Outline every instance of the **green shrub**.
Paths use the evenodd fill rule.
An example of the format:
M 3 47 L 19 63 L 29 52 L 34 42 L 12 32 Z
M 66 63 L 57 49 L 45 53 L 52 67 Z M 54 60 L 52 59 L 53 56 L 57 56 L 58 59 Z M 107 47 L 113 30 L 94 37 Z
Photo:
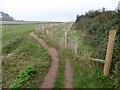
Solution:
M 10 87 L 8 88 L 20 88 L 23 84 L 25 81 L 24 79 L 19 79 L 18 81 L 14 82 L 8 86 Z
M 9 85 L 9 88 L 21 88 L 24 83 L 24 82 L 28 80 L 36 74 L 36 69 L 34 65 L 28 65 L 28 66 L 19 72 L 18 76 L 18 80 L 17 81 L 12 83 L 12 84 Z
M 115 82 L 116 76 L 116 69 L 115 67 L 120 58 L 120 54 L 118 53 L 120 53 L 119 48 L 120 42 L 119 44 L 120 38 L 119 40 L 120 34 L 120 30 L 117 29 L 119 28 L 118 25 L 118 24 L 120 20 L 119 18 L 120 18 L 117 11 L 107 11 L 103 12 L 94 11 L 86 13 L 86 15 L 82 15 L 77 17 L 78 21 L 77 19 L 73 26 L 74 29 L 84 31 L 86 33 L 86 37 L 85 40 L 88 44 L 91 48 L 92 46 L 93 51 L 92 56 L 94 58 L 99 58 L 104 60 L 105 59 L 107 46 L 108 40 L 109 31 L 112 29 L 119 30 L 117 31 L 119 32 L 117 32 L 115 45 L 112 58 L 112 63 L 110 72 L 111 74 L 112 80 L 114 80 Z
M 25 69 L 21 70 L 18 75 L 18 78 L 24 78 L 22 79 L 29 78 L 29 76 L 34 76 L 36 72 L 36 68 L 32 65 L 28 65 Z

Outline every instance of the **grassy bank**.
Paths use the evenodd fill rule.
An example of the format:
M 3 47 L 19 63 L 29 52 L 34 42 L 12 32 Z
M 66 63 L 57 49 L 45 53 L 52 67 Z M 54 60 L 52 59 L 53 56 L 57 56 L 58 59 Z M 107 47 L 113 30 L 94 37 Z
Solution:
M 46 50 L 35 41 L 29 34 L 31 32 L 35 30 L 35 25 L 31 25 L 29 24 L 27 25 L 7 25 L 3 26 L 2 33 L 3 42 L 2 53 L 3 53 L 2 56 L 3 56 L 2 61 L 3 70 L 2 71 L 2 79 L 3 77 L 2 84 L 3 88 L 38 88 L 40 87 L 40 83 L 42 82 L 44 78 L 47 73 L 51 63 L 51 58 Z

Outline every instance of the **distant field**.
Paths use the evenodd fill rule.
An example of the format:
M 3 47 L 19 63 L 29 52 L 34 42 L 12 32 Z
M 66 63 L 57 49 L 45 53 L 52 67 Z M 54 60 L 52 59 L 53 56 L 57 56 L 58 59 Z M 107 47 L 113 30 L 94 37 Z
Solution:
M 0 24 L 4 24 L 2 25 L 7 24 L 37 24 L 46 23 L 44 24 L 48 23 L 52 23 L 48 21 L 0 21 Z M 61 22 L 51 22 L 54 23 L 63 23 Z

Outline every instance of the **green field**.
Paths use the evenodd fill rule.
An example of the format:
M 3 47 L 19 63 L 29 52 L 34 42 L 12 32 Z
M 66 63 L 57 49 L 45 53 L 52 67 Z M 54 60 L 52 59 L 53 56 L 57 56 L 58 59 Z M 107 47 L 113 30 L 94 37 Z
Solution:
M 2 29 L 2 58 L 3 56 L 2 61 L 3 61 L 2 64 L 3 68 L 2 69 L 3 78 L 2 83 L 4 88 L 18 88 L 22 87 L 34 88 L 39 88 L 41 83 L 45 76 L 48 71 L 51 61 L 51 59 L 47 51 L 34 40 L 29 34 L 31 32 L 35 30 L 35 25 L 29 24 L 27 25 L 4 25 Z M 24 74 L 27 74 L 25 77 Z
M 54 24 L 48 23 L 44 23 L 46 24 L 38 24 L 36 25 L 40 27 L 36 30 L 36 26 L 35 24 L 15 25 L 3 25 L 2 32 L 2 61 L 3 71 L 2 75 L 3 77 L 2 84 L 3 88 L 40 88 L 40 85 L 48 71 L 51 64 L 51 58 L 47 50 L 43 48 L 40 44 L 29 35 L 31 32 L 35 32 L 36 35 L 41 38 L 49 45 L 53 47 L 58 51 L 59 59 L 59 66 L 58 68 L 57 75 L 55 83 L 54 88 L 64 88 L 65 79 L 64 75 L 65 65 L 65 61 L 67 57 L 72 66 L 73 80 L 72 84 L 74 88 L 114 88 L 116 83 L 116 81 L 112 79 L 103 77 L 103 64 L 98 65 L 95 63 L 93 63 L 88 59 L 92 57 L 92 53 L 94 53 L 94 49 L 91 45 L 90 41 L 86 41 L 83 36 L 85 35 L 85 33 L 71 29 L 69 29 L 72 23 L 52 23 Z M 68 33 L 67 42 L 68 42 L 67 46 L 67 50 L 64 49 L 64 33 L 66 29 Z M 75 45 L 76 41 L 78 45 L 77 50 L 78 55 L 76 56 L 74 52 Z M 45 30 L 48 30 L 48 34 L 46 34 Z M 44 25 L 44 29 L 43 31 L 43 27 Z

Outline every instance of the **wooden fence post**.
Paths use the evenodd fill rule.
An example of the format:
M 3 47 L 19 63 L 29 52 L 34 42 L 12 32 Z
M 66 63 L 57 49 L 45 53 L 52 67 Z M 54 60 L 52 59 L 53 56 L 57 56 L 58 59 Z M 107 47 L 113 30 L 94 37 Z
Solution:
M 43 24 L 42 31 L 44 34 L 45 32 L 45 28 Z
M 78 55 L 77 50 L 77 40 L 75 43 L 74 53 L 75 51 L 75 56 L 77 56 Z
M 53 37 L 53 31 L 51 29 L 51 40 Z
M 52 22 L 50 28 L 51 26 L 51 31 L 53 29 L 52 26 L 53 28 Z
M 65 31 L 64 34 L 64 48 L 67 49 L 67 31 Z
M 48 30 L 46 30 L 46 34 L 48 35 Z
M 47 38 L 48 30 L 46 28 L 45 33 L 46 38 Z
M 53 28 L 52 27 L 52 22 L 50 25 L 50 37 L 52 40 L 53 35 L 52 37 L 52 32 Z
M 50 39 L 51 37 L 51 29 L 48 31 L 50 31 L 49 34 Z
M 110 59 L 112 59 L 112 55 L 115 42 L 116 30 L 110 30 L 109 35 L 109 39 L 107 48 L 105 61 L 104 70 L 104 76 L 107 77 L 108 77 L 110 73 L 109 72 L 111 65 L 112 60 Z
M 38 30 L 38 25 L 36 25 L 35 30 Z

